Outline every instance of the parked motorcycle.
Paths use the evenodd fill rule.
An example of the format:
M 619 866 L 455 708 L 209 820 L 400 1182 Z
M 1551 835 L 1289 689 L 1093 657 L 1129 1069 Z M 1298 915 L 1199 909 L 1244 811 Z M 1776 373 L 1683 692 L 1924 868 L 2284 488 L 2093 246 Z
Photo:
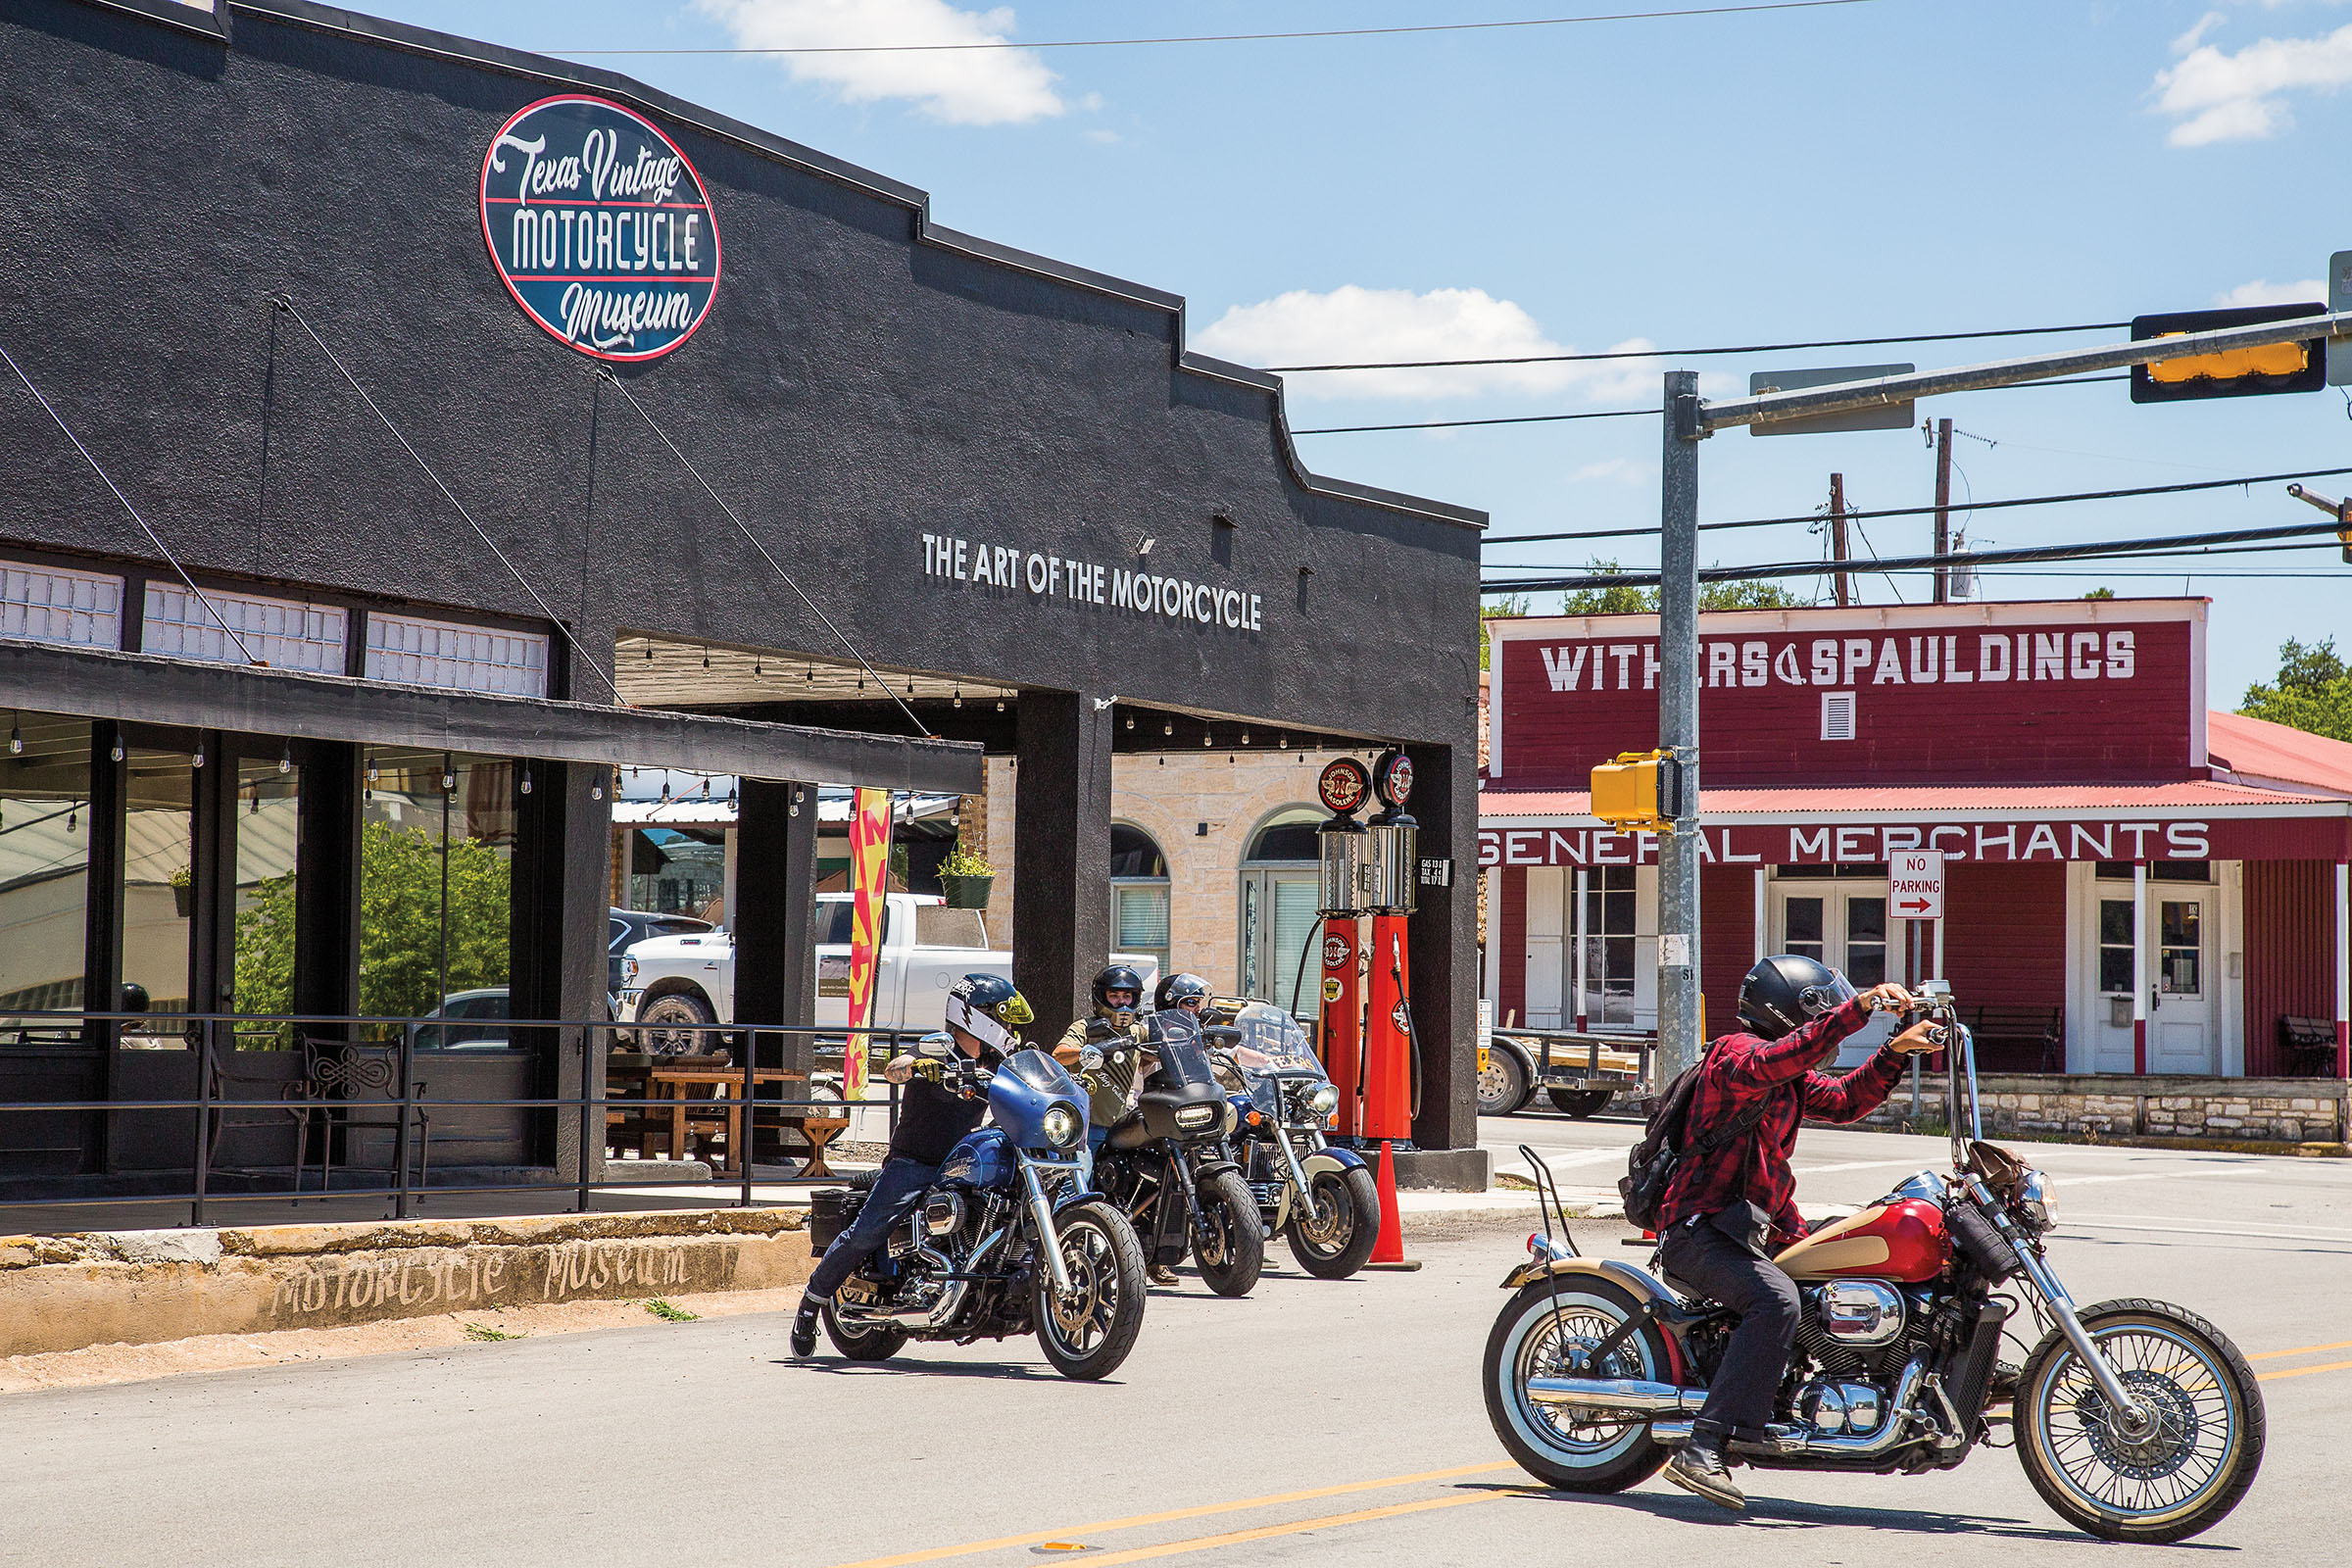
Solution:
M 1199 1019 L 1181 1008 L 1152 1012 L 1142 1028 L 1143 1044 L 1158 1064 L 1144 1081 L 1135 1110 L 1111 1129 L 1094 1165 L 1095 1184 L 1130 1217 L 1150 1258 L 1170 1267 L 1192 1250 L 1202 1277 L 1217 1294 L 1238 1298 L 1251 1291 L 1263 1267 L 1264 1235 L 1258 1208 L 1226 1143 L 1240 1119 L 1216 1079 Z
M 1355 1151 L 1330 1147 L 1324 1131 L 1340 1101 L 1338 1093 L 1296 1019 L 1288 1010 L 1261 1001 L 1242 1005 L 1229 1025 L 1213 1025 L 1204 1031 L 1238 1115 L 1234 1149 L 1268 1234 L 1284 1234 L 1299 1266 L 1318 1278 L 1345 1279 L 1362 1268 L 1378 1239 L 1381 1211 L 1375 1178 Z
M 1065 1069 L 1043 1051 L 1021 1050 L 992 1074 L 934 1036 L 923 1042 L 922 1055 L 942 1055 L 967 1094 L 985 1094 L 994 1121 L 959 1140 L 940 1168 L 938 1181 L 906 1222 L 839 1288 L 822 1320 L 835 1349 L 852 1360 L 885 1360 L 910 1340 L 963 1342 L 1035 1333 L 1048 1360 L 1067 1378 L 1097 1381 L 1116 1369 L 1131 1350 L 1144 1316 L 1148 1286 L 1142 1249 L 1124 1212 L 1089 1188 L 1084 1172 L 1086 1099 Z M 819 1254 L 852 1220 L 864 1200 L 863 1188 L 815 1194 L 810 1226 L 812 1246 Z
M 2169 1544 L 2205 1532 L 2233 1508 L 2253 1482 L 2264 1451 L 2266 1415 L 2254 1372 L 2230 1339 L 2199 1315 L 2168 1302 L 2129 1298 L 2078 1308 L 2051 1270 L 2044 1244 L 2053 1224 L 2049 1180 L 1981 1136 L 1973 1042 L 1955 1018 L 1948 988 L 1922 993 L 1932 1024 L 1946 1034 L 1952 1138 L 1949 1173 L 1924 1170 L 1855 1215 L 1823 1227 L 1776 1257 L 1801 1288 L 1795 1350 L 1767 1441 L 1733 1444 L 1733 1454 L 1759 1468 L 1908 1473 L 1953 1468 L 2004 1427 L 2036 1493 L 2071 1525 L 2107 1540 Z M 1524 1148 L 1560 1226 L 1554 1236 L 1530 1238 L 1531 1260 L 1503 1282 L 1512 1293 L 1486 1345 L 1483 1377 L 1491 1423 L 1514 1459 L 1551 1487 L 1593 1493 L 1618 1492 L 1654 1474 L 1689 1434 L 1737 1315 L 1647 1270 L 1576 1255 L 1548 1170 Z M 2009 1290 L 2027 1298 L 2043 1331 L 2010 1391 L 1997 1363 L 2004 1326 L 2017 1305 Z

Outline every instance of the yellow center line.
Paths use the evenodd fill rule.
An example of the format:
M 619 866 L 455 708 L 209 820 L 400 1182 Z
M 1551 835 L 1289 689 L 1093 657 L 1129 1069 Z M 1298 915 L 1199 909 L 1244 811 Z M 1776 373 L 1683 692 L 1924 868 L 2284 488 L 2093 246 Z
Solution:
M 2276 1359 L 2332 1350 L 2352 1348 L 2352 1341 L 2340 1342 L 2255 1353 L 2247 1356 L 2248 1360 Z
M 1171 1522 L 1423 1483 L 1515 1470 L 1519 1467 L 1507 1461 L 1448 1468 L 1261 1496 L 1244 1500 L 1201 1505 L 1005 1537 L 839 1564 L 834 1568 L 897 1568 L 1007 1548 Z M 1104 1560 L 1088 1554 L 1086 1560 L 1095 1564 Z
M 2258 1381 L 2273 1381 L 2339 1370 L 2352 1369 L 2352 1361 L 2340 1361 L 2331 1363 L 2262 1373 L 2257 1375 Z
M 1504 1497 L 1534 1494 L 1533 1489 L 1507 1489 L 1402 1503 L 1136 1548 L 1098 1556 L 1090 1554 L 1081 1559 L 1093 1568 L 1110 1568 L 1115 1565 L 1240 1544 L 1262 1540 L 1467 1505 Z

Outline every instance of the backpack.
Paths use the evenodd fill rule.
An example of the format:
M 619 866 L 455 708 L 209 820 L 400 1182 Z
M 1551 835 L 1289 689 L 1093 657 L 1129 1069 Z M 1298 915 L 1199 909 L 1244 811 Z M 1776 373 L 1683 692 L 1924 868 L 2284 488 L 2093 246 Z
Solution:
M 1618 1184 L 1627 1221 L 1646 1231 L 1658 1231 L 1665 1196 L 1684 1159 L 1709 1152 L 1751 1131 L 1773 1099 L 1769 1094 L 1761 1097 L 1692 1147 L 1679 1148 L 1697 1082 L 1705 1063 L 1703 1059 L 1676 1076 L 1655 1103 L 1646 1122 L 1644 1137 L 1629 1152 L 1628 1173 Z

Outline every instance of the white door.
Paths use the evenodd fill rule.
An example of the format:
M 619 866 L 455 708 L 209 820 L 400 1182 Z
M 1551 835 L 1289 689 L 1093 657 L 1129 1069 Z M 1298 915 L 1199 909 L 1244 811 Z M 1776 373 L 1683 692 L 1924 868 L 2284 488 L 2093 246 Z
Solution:
M 1247 870 L 1243 873 L 1241 906 L 1242 994 L 1289 1005 L 1295 1001 L 1300 1017 L 1315 1017 L 1319 1011 L 1319 969 L 1309 973 L 1301 964 L 1318 918 L 1319 882 L 1316 870 Z
M 2219 904 L 2209 890 L 2159 884 L 2150 886 L 2150 930 L 2153 984 L 2149 1011 L 2149 1068 L 2154 1073 L 2209 1076 L 2218 1073 L 2220 1039 L 2217 978 L 2212 960 Z
M 1526 874 L 1525 1016 L 1519 1021 L 1531 1028 L 1553 1029 L 1564 1028 L 1563 1000 L 1569 988 L 1563 969 L 1570 950 L 1564 939 L 1569 871 L 1562 867 L 1530 867 Z
M 1883 880 L 1805 878 L 1774 881 L 1772 892 L 1772 952 L 1812 957 L 1843 973 L 1858 991 L 1883 983 L 1889 975 L 1887 886 Z M 1864 1029 L 1843 1043 L 1837 1061 L 1841 1068 L 1865 1061 L 1892 1030 L 1890 1016 L 1878 1012 Z M 1727 1008 L 1720 1026 L 1710 1019 L 1710 1027 L 1729 1029 L 1733 1016 Z
M 2090 931 L 2095 949 L 2091 972 L 2095 979 L 2096 997 L 2087 1033 L 2091 1052 L 2090 1072 L 2129 1075 L 2134 1071 L 2134 1034 L 2132 1000 L 2133 967 L 2133 906 L 2130 882 L 2110 879 L 2095 882 Z

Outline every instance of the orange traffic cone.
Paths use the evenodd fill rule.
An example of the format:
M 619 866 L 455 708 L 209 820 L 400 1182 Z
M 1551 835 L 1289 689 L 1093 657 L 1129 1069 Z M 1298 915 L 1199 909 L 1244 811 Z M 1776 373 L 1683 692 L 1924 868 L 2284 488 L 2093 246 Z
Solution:
M 1405 1271 L 1417 1270 L 1422 1264 L 1406 1260 L 1401 1244 L 1401 1219 L 1395 1173 L 1392 1143 L 1383 1140 L 1376 1179 L 1381 1204 L 1381 1229 L 1366 1268 Z

